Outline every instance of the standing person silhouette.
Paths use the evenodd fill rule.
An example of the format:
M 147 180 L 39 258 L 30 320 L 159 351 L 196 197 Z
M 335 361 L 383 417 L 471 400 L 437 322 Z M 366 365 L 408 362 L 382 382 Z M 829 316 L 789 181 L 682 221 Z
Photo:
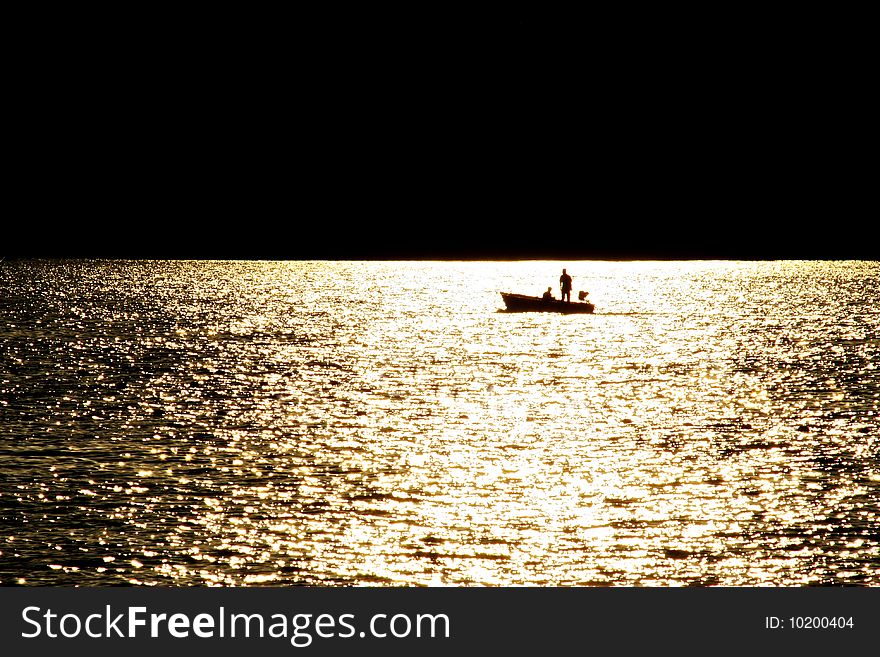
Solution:
M 572 285 L 572 277 L 566 273 L 566 269 L 563 269 L 559 280 L 560 282 L 561 296 L 563 301 L 570 302 L 571 291 Z

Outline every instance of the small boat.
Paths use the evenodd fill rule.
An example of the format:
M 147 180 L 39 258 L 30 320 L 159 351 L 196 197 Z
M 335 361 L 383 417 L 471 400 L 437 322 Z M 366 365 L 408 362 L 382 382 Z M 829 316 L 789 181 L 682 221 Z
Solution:
M 575 302 L 569 302 L 556 299 L 544 299 L 540 297 L 504 292 L 500 292 L 508 312 L 551 312 L 571 314 L 576 313 L 593 313 L 595 305 L 587 301 Z

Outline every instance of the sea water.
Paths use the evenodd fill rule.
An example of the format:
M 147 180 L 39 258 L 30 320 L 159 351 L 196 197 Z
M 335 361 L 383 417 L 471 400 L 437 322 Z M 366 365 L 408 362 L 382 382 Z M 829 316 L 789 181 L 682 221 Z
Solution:
M 8 260 L 0 263 L 0 585 L 622 586 L 722 586 L 880 585 L 880 263 L 849 261 L 708 262 L 439 262 Z M 597 307 L 593 315 L 502 313 L 501 290 L 538 295 L 557 282 L 564 266 Z

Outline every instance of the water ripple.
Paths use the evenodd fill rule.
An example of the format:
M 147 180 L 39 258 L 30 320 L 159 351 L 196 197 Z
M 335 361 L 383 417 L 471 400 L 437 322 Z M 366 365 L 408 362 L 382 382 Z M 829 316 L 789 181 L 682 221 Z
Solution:
M 868 262 L 566 263 L 577 287 L 588 286 L 597 314 L 581 316 L 496 313 L 500 290 L 542 291 L 562 266 L 546 262 L 440 263 L 89 261 L 6 261 L 0 269 L 0 527 L 0 583 L 34 585 L 563 585 L 880 585 L 880 316 L 875 309 L 880 265 Z

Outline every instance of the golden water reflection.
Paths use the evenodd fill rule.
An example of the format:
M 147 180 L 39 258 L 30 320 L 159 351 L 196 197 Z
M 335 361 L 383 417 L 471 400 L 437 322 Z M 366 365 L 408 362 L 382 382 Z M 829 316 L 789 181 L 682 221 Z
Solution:
M 628 585 L 661 586 L 880 584 L 878 421 L 880 386 L 878 367 L 877 263 L 566 263 L 578 289 L 588 289 L 598 311 L 590 317 L 499 313 L 501 290 L 539 293 L 558 276 L 559 263 L 85 262 L 75 266 L 47 262 L 28 272 L 28 296 L 43 304 L 14 306 L 3 337 L 7 368 L 3 373 L 4 528 L 1 582 L 194 585 Z M 25 284 L 6 269 L 5 290 Z

